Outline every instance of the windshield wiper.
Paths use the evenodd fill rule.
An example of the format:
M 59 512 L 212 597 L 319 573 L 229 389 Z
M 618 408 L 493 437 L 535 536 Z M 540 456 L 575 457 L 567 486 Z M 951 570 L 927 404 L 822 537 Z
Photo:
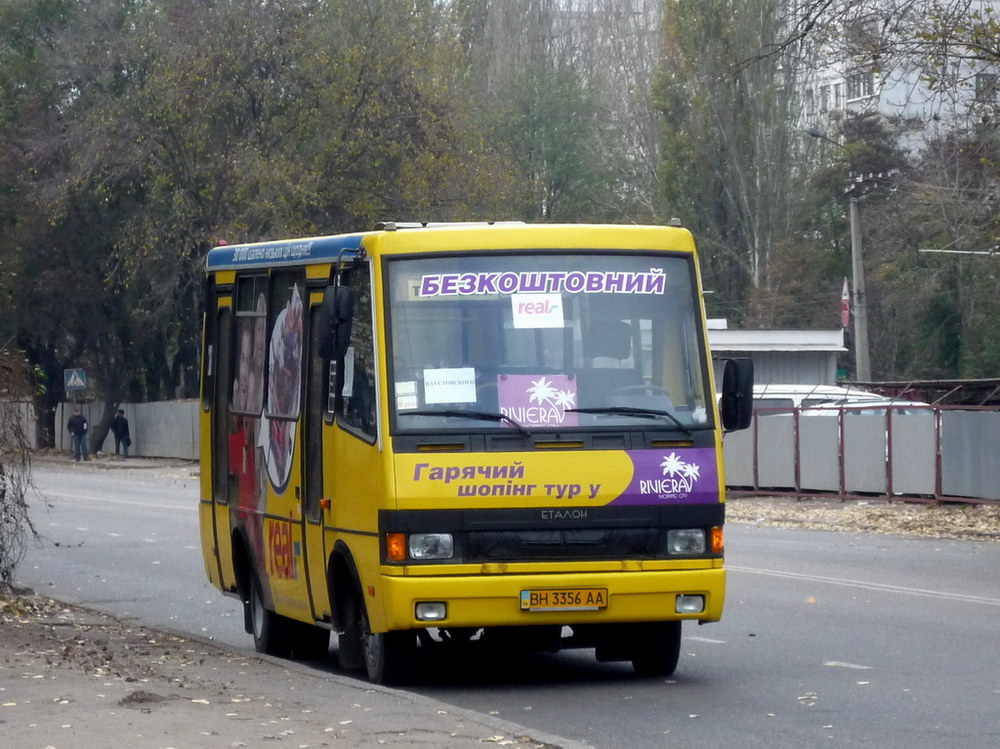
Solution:
M 469 410 L 455 409 L 434 410 L 430 409 L 410 409 L 399 411 L 399 415 L 436 416 L 461 418 L 508 423 L 526 437 L 531 438 L 532 434 L 527 429 L 514 419 L 504 413 Z
M 611 406 L 607 407 L 575 408 L 565 408 L 565 412 L 589 413 L 594 414 L 618 414 L 638 417 L 641 418 L 651 418 L 664 417 L 668 419 L 672 422 L 688 436 L 693 438 L 693 434 L 690 429 L 686 426 L 670 412 L 664 410 L 640 408 L 623 406 Z

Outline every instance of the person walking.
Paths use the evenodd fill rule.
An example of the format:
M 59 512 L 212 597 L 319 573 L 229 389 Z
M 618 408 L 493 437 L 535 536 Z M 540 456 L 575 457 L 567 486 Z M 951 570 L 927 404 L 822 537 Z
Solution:
M 89 461 L 88 447 L 87 442 L 89 424 L 85 416 L 83 416 L 81 408 L 78 406 L 74 408 L 73 414 L 69 419 L 67 423 L 67 428 L 71 435 L 74 455 L 77 462 L 81 460 Z
M 129 424 L 124 414 L 124 409 L 118 409 L 117 413 L 110 426 L 115 439 L 115 450 L 116 454 L 124 459 L 128 458 L 128 450 L 131 444 Z

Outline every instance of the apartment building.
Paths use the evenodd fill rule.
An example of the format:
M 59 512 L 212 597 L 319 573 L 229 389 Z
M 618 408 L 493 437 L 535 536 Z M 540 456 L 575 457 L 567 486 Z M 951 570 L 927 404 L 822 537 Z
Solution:
M 847 113 L 877 112 L 895 120 L 914 134 L 996 120 L 1000 113 L 1000 91 L 997 66 L 983 59 L 984 55 L 957 40 L 937 36 L 941 31 L 961 23 L 967 35 L 970 24 L 1000 20 L 1000 0 L 951 0 L 943 5 L 939 0 L 858 0 L 829 6 L 829 11 L 815 20 L 814 28 L 823 28 L 823 33 L 812 33 L 788 52 L 794 71 L 798 116 L 801 126 L 826 130 Z M 807 15 L 816 3 L 794 3 L 788 18 L 792 30 L 812 21 Z M 953 24 L 945 12 L 952 14 Z

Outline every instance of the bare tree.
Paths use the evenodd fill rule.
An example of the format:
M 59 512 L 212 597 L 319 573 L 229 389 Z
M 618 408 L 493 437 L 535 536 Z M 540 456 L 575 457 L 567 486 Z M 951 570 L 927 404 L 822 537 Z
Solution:
M 652 87 L 661 54 L 662 3 L 657 0 L 453 0 L 448 4 L 451 18 L 469 61 L 470 92 L 490 102 L 483 110 L 522 126 L 508 130 L 516 153 L 535 188 L 533 197 L 539 217 L 594 218 L 622 221 L 660 221 L 658 180 L 660 116 L 652 101 Z M 530 121 L 531 134 L 557 148 L 544 156 L 540 147 L 525 149 L 524 125 Z M 552 198 L 562 202 L 562 209 L 552 203 Z
M 781 0 L 755 0 L 745 3 L 717 0 L 693 6 L 674 0 L 669 1 L 664 23 L 666 43 L 658 101 L 665 118 L 662 173 L 669 208 L 697 232 L 711 286 L 734 305 L 748 289 L 769 288 L 773 254 L 789 231 L 796 196 L 792 186 L 795 175 L 791 167 L 791 93 L 781 56 L 746 62 L 764 39 L 775 39 L 782 25 Z
M 24 422 L 24 409 L 18 407 L 30 398 L 31 392 L 27 363 L 19 353 L 5 345 L 0 347 L 0 592 L 12 588 L 14 571 L 26 552 L 26 541 L 37 534 L 28 513 L 26 492 L 30 484 L 30 457 Z

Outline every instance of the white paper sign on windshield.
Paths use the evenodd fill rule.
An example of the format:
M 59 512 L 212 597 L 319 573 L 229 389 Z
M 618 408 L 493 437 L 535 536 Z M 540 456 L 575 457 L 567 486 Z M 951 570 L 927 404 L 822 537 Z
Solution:
M 473 403 L 477 401 L 475 368 L 451 368 L 427 369 L 423 370 L 425 404 L 458 403 Z

